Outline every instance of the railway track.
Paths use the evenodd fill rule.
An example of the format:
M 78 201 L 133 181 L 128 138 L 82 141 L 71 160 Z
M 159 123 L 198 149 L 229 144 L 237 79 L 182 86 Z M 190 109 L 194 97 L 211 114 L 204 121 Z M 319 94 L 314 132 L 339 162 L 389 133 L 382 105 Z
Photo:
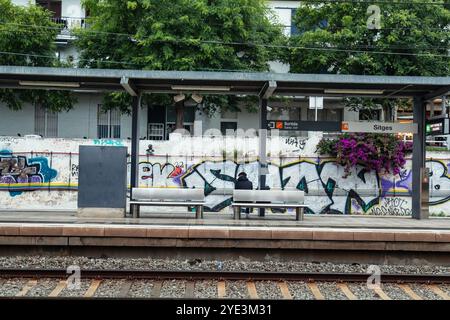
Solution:
M 381 286 L 370 288 L 366 285 L 369 274 L 355 273 L 298 273 L 203 271 L 132 270 L 81 270 L 79 287 L 73 287 L 74 279 L 70 279 L 65 269 L 0 269 L 0 297 L 76 297 L 93 298 L 97 297 L 120 298 L 214 298 L 251 299 L 340 299 L 344 300 L 375 299 L 391 300 L 398 299 L 426 300 L 433 299 L 450 300 L 450 274 L 381 274 Z

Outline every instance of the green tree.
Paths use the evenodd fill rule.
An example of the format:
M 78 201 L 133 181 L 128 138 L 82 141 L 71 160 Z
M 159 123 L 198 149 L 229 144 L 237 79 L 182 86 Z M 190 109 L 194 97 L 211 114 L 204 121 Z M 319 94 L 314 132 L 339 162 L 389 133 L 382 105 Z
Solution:
M 282 51 L 254 44 L 280 44 L 285 41 L 281 26 L 273 23 L 271 13 L 263 0 L 153 0 L 121 1 L 107 0 L 103 1 L 85 0 L 84 4 L 90 11 L 89 29 L 79 31 L 77 44 L 81 52 L 81 66 L 93 68 L 135 68 L 153 70 L 220 70 L 263 71 L 269 70 L 269 61 L 281 59 Z M 237 109 L 236 98 L 221 96 L 206 96 L 203 100 L 203 111 L 212 115 L 219 107 Z M 120 107 L 124 112 L 129 110 L 130 98 L 122 93 L 116 93 L 105 96 L 105 108 Z M 144 103 L 163 103 L 167 105 L 174 105 L 174 99 L 167 95 L 147 95 L 144 99 Z M 176 103 L 177 119 L 176 128 L 181 128 L 183 121 L 183 109 L 186 99 Z
M 56 47 L 55 42 L 58 31 L 58 25 L 52 22 L 50 18 L 52 14 L 38 6 L 33 5 L 27 6 L 17 6 L 12 4 L 10 0 L 0 0 L 0 52 L 0 65 L 23 66 L 44 66 L 48 67 L 57 66 L 62 66 L 63 64 L 59 62 L 56 56 Z M 75 100 L 70 92 L 64 91 L 26 90 L 0 89 L 0 101 L 13 110 L 21 110 L 23 103 L 39 104 L 52 111 L 57 112 L 71 109 Z
M 368 21 L 371 14 L 367 13 L 371 2 L 324 2 L 320 4 L 313 0 L 306 0 L 296 13 L 294 22 L 300 33 L 290 38 L 291 50 L 290 63 L 292 72 L 309 73 L 322 73 L 401 76 L 446 76 L 450 74 L 450 13 L 448 5 L 450 1 L 438 0 L 432 2 L 435 4 L 424 4 L 423 0 L 393 1 L 375 3 L 380 9 L 380 29 L 368 29 Z M 385 99 L 353 99 L 346 99 L 347 105 L 354 108 L 372 108 L 382 105 L 388 113 L 393 107 L 403 107 L 410 102 Z

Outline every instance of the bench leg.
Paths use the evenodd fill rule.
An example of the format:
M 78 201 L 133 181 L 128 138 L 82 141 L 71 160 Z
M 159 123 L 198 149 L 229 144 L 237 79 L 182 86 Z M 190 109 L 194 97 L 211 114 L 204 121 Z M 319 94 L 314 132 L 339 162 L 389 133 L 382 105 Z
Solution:
M 140 212 L 140 206 L 136 204 L 131 204 L 130 207 L 130 212 L 133 218 L 139 218 Z
M 202 205 L 198 205 L 197 207 L 196 205 L 196 219 L 203 219 L 203 207 Z
M 240 220 L 241 207 L 237 206 L 235 206 L 234 208 L 233 206 L 234 215 L 234 219 L 236 220 Z
M 299 221 L 303 221 L 304 215 L 303 216 L 304 211 L 304 208 L 302 207 L 297 207 L 296 210 L 296 220 Z

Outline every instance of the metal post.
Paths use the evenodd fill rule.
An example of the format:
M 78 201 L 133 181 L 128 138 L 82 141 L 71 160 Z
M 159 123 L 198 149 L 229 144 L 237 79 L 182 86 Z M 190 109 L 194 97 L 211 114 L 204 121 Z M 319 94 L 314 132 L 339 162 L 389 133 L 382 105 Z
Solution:
M 259 189 L 262 190 L 266 189 L 266 175 L 268 171 L 267 162 L 267 154 L 266 150 L 267 138 L 267 106 L 268 102 L 267 99 L 261 98 L 259 99 L 260 113 L 260 119 L 259 142 L 259 160 L 260 164 L 258 168 L 259 185 Z M 259 216 L 264 218 L 265 214 L 265 208 L 259 208 Z
M 412 217 L 415 219 L 427 219 L 429 214 L 428 207 L 428 196 L 429 190 L 424 190 L 424 187 L 428 189 L 428 180 L 427 171 L 425 165 L 425 128 L 426 106 L 426 101 L 425 103 L 421 97 L 414 97 L 413 116 L 414 122 L 418 124 L 418 133 L 413 135 L 413 147 L 412 170 Z
M 130 199 L 133 199 L 132 189 L 139 186 L 139 143 L 140 139 L 139 134 L 140 133 L 139 126 L 139 122 L 140 100 L 141 102 L 140 95 L 132 97 L 132 128 L 131 151 L 131 156 L 130 187 Z M 134 208 L 130 207 L 130 212 L 133 216 L 135 218 L 139 217 L 139 211 Z
M 234 219 L 236 220 L 240 220 L 240 216 L 241 208 L 240 206 L 235 206 L 234 208 L 233 206 Z

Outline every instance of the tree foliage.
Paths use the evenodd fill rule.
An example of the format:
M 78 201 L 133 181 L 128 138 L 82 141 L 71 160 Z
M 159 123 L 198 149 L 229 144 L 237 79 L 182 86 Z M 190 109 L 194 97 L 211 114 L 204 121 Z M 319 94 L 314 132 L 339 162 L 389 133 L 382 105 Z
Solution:
M 17 6 L 12 4 L 10 0 L 0 0 L 0 52 L 0 65 L 23 66 L 43 66 L 50 67 L 64 65 L 56 58 L 56 46 L 54 42 L 59 31 L 57 25 L 50 20 L 51 14 L 47 11 L 38 6 L 33 5 L 27 6 Z M 71 109 L 75 100 L 70 92 L 62 91 L 0 89 L 0 102 L 4 103 L 11 109 L 18 110 L 22 108 L 23 103 L 39 104 L 44 107 L 56 112 Z
M 79 31 L 77 44 L 81 51 L 81 67 L 100 68 L 134 68 L 154 70 L 216 71 L 214 70 L 269 71 L 269 61 L 281 59 L 281 51 L 252 44 L 280 44 L 285 41 L 281 27 L 271 20 L 271 14 L 263 0 L 147 0 L 125 1 L 103 0 L 105 1 L 85 0 L 84 4 L 90 11 L 90 29 Z M 204 98 L 204 111 L 210 115 L 220 107 L 236 108 L 236 98 L 221 96 L 209 96 Z M 130 108 L 129 97 L 114 93 L 114 97 L 106 97 L 105 102 L 106 107 L 121 107 L 123 112 Z M 172 98 L 165 95 L 154 95 L 145 97 L 144 101 L 156 103 L 174 104 Z
M 300 32 L 290 38 L 290 44 L 294 47 L 291 51 L 290 62 L 292 72 L 307 73 L 322 73 L 399 76 L 446 76 L 450 74 L 450 14 L 449 7 L 438 3 L 450 3 L 448 0 L 436 0 L 434 5 L 425 5 L 422 0 L 410 0 L 401 2 L 397 1 L 377 3 L 380 9 L 381 29 L 368 29 L 369 14 L 367 12 L 370 2 L 330 2 L 319 4 L 305 1 L 297 11 L 294 22 Z M 394 100 L 349 99 L 349 104 L 364 106 L 400 104 Z

